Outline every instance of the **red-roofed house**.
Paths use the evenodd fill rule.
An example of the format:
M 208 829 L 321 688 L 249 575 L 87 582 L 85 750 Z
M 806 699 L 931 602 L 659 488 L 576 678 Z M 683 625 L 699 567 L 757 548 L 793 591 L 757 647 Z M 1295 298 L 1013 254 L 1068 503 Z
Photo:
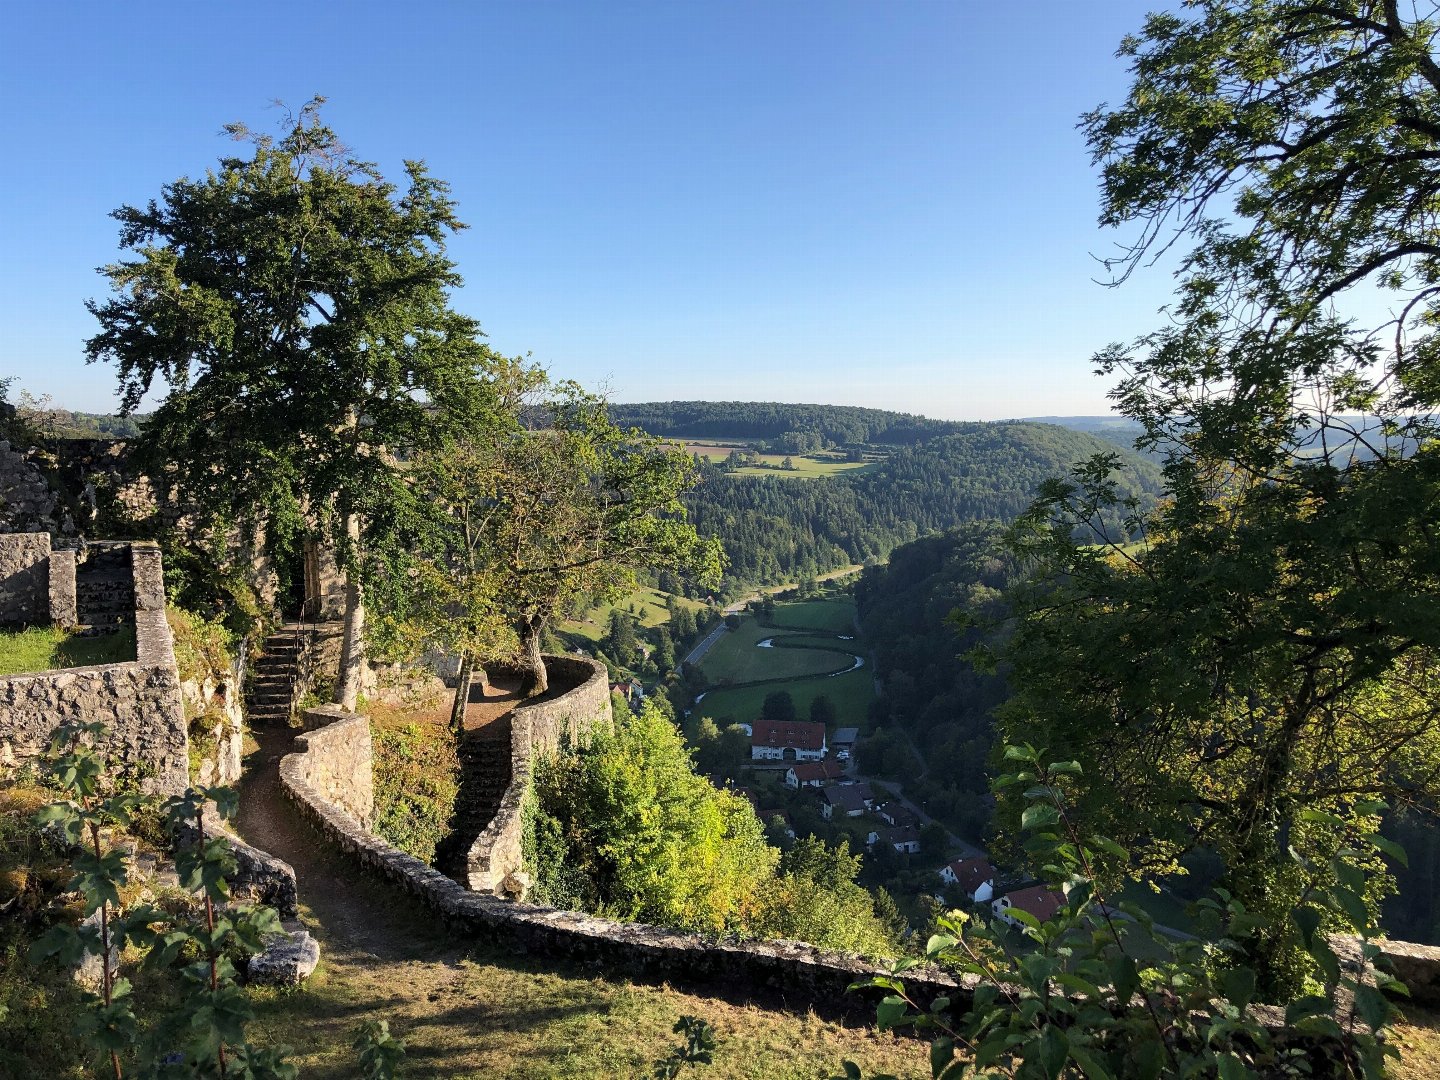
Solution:
M 1013 908 L 1026 911 L 1042 923 L 1047 922 L 1063 905 L 1063 899 L 1059 893 L 1045 886 L 1038 885 L 1010 893 L 997 899 L 992 902 L 992 910 L 996 916 L 1013 926 L 1018 925 L 1018 921 L 1006 913 Z
M 817 761 L 823 759 L 827 751 L 825 724 L 797 721 L 784 723 L 762 720 L 758 720 L 753 724 L 752 737 L 752 760 Z
M 952 862 L 939 871 L 940 878 L 948 884 L 955 884 L 974 902 L 980 903 L 990 901 L 993 896 L 995 869 L 986 859 L 977 857 Z
M 808 787 L 822 788 L 827 782 L 841 778 L 844 774 L 843 764 L 830 760 L 799 762 L 785 771 L 785 782 L 790 788 L 801 789 Z

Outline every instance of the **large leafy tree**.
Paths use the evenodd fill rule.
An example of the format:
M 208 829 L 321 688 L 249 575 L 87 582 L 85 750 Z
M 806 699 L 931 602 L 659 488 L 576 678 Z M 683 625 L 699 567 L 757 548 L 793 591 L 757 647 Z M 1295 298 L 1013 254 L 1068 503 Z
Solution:
M 541 642 L 553 619 L 581 600 L 617 599 L 635 586 L 637 571 L 683 570 L 713 588 L 722 568 L 722 554 L 717 541 L 702 539 L 688 522 L 679 496 L 694 482 L 694 466 L 684 451 L 635 429 L 623 429 L 610 422 L 604 401 L 566 383 L 550 389 L 542 406 L 528 412 L 535 425 L 529 430 L 485 429 L 418 461 L 416 472 L 449 522 L 439 556 L 429 562 L 437 579 L 451 581 L 449 599 L 432 606 L 437 613 L 464 610 L 463 620 L 475 628 L 470 649 L 485 653 L 485 629 L 503 621 L 517 642 L 526 695 L 542 694 L 548 687 Z
M 1437 26 L 1386 0 L 1200 0 L 1179 13 L 1156 14 L 1121 47 L 1134 76 L 1126 102 L 1087 115 L 1084 126 L 1103 176 L 1103 223 L 1140 229 L 1113 264 L 1120 278 L 1168 250 L 1180 256 L 1176 299 L 1164 328 L 1099 356 L 1100 370 L 1121 377 L 1112 398 L 1145 428 L 1142 444 L 1162 456 L 1170 496 L 1137 547 L 1096 544 L 1092 524 L 1116 504 L 1102 459 L 1048 490 L 1017 536 L 1039 573 L 1017 598 L 1023 616 L 1010 650 L 1018 694 L 1007 715 L 1009 733 L 1088 760 L 1090 809 L 1118 833 L 1146 845 L 1157 866 L 1197 843 L 1220 850 L 1235 892 L 1273 923 L 1257 940 L 1257 958 L 1276 990 L 1296 973 L 1287 913 L 1357 830 L 1374 827 L 1374 797 L 1432 806 L 1440 788 L 1440 712 L 1435 694 L 1440 627 L 1440 456 L 1433 416 L 1440 399 L 1440 229 L 1433 212 L 1440 189 L 1440 73 L 1434 45 Z
M 336 545 L 348 576 L 346 635 L 336 699 L 352 708 L 358 687 L 363 619 L 360 585 L 366 558 L 380 555 L 386 535 L 412 535 L 424 509 L 395 465 L 397 457 L 438 448 L 486 419 L 488 354 L 475 321 L 452 310 L 449 293 L 461 282 L 445 250 L 447 236 L 462 228 L 447 186 L 417 161 L 406 162 L 404 188 L 385 180 L 375 166 L 353 158 L 319 116 L 319 98 L 305 105 L 278 141 L 233 124 L 230 133 L 251 146 L 249 156 L 224 158 L 200 179 L 183 178 L 165 186 L 160 200 L 114 211 L 129 258 L 102 269 L 115 295 L 88 305 L 102 328 L 87 344 L 87 358 L 116 363 L 124 409 L 133 410 L 152 389 L 164 395 L 136 444 L 151 477 L 172 482 L 207 521 L 261 528 L 279 554 L 317 526 Z

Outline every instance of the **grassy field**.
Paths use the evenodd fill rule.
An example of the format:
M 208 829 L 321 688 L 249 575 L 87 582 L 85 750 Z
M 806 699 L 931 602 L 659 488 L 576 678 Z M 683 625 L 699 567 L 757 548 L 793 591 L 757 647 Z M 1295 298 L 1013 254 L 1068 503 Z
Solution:
M 801 649 L 759 648 L 757 642 L 777 636 L 773 629 L 760 626 L 754 618 L 746 617 L 738 629 L 726 633 L 706 654 L 700 665 L 707 679 L 714 685 L 749 682 L 762 679 L 806 677 L 835 670 L 845 662 L 845 657 L 836 652 Z M 828 644 L 844 645 L 829 639 Z
M 836 707 L 837 723 L 842 726 L 858 726 L 864 723 L 873 695 L 873 676 L 868 666 L 837 676 L 793 680 L 788 682 L 709 691 L 695 709 L 696 715 L 739 722 L 753 722 L 760 714 L 767 693 L 784 690 L 792 695 L 800 719 L 808 718 L 811 700 L 822 694 L 830 698 Z
M 580 635 L 597 642 L 605 635 L 608 629 L 611 611 L 616 607 L 628 612 L 632 603 L 637 607 L 639 621 L 646 627 L 653 627 L 667 621 L 669 616 L 666 601 L 668 594 L 653 589 L 645 588 L 633 593 L 614 604 L 601 605 L 588 611 L 580 620 L 567 620 L 559 624 L 559 631 Z M 703 610 L 704 604 L 677 595 L 678 604 L 693 611 Z
M 0 676 L 46 671 L 63 668 L 99 665 L 135 661 L 136 655 L 134 628 L 126 626 L 114 634 L 88 638 L 70 635 L 61 630 L 47 627 L 36 627 L 18 631 L 0 631 Z
M 746 466 L 735 471 L 735 476 L 775 476 L 786 478 L 808 479 L 865 469 L 873 462 L 848 462 L 840 455 L 822 452 L 811 455 L 759 454 L 759 460 L 768 467 Z M 685 451 L 713 460 L 724 460 L 738 446 L 718 444 L 724 440 L 713 442 L 686 442 L 682 444 Z M 786 471 L 782 466 L 788 456 L 794 468 Z
M 854 634 L 855 603 L 849 596 L 830 599 L 800 601 L 776 605 L 773 620 L 776 626 L 807 629 L 828 630 L 838 634 Z

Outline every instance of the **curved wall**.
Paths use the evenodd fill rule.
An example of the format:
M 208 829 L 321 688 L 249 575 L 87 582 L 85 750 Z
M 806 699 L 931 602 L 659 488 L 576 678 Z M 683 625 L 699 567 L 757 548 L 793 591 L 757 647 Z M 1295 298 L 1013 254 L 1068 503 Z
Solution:
M 824 951 L 800 942 L 720 940 L 506 900 L 464 888 L 434 868 L 390 846 L 361 823 L 371 809 L 362 797 L 370 787 L 369 729 L 366 719 L 331 708 L 306 712 L 307 723 L 330 723 L 297 739 L 297 749 L 280 762 L 281 787 L 300 810 L 331 841 L 367 868 L 411 893 L 458 932 L 523 952 L 557 956 L 647 978 L 722 985 L 732 992 L 778 991 L 790 1005 L 818 1004 L 840 1009 L 869 1010 L 869 1002 L 845 992 L 852 982 L 887 970 L 855 957 Z M 516 771 L 506 798 L 515 823 L 496 826 L 497 835 L 515 830 L 518 856 L 518 802 L 510 797 L 521 792 L 535 747 L 554 745 L 561 732 L 610 719 L 608 683 L 599 664 L 557 657 L 551 661 L 585 666 L 568 669 L 581 683 L 563 696 L 516 709 L 512 740 Z M 973 980 L 953 978 L 943 972 L 914 970 L 905 976 L 915 992 L 931 996 L 945 994 L 967 1007 Z M 490 874 L 496 872 L 508 854 L 496 858 L 497 844 L 491 844 Z M 346 777 L 347 772 L 365 772 L 364 779 Z
M 507 876 L 522 869 L 522 816 L 524 799 L 530 788 L 535 753 L 555 750 L 564 735 L 578 739 L 597 724 L 608 726 L 613 722 L 607 669 L 597 661 L 572 657 L 546 656 L 546 664 L 551 681 L 573 685 L 573 689 L 554 698 L 516 706 L 511 715 L 511 781 L 492 820 L 473 843 L 467 855 L 467 881 L 472 892 L 500 894 Z

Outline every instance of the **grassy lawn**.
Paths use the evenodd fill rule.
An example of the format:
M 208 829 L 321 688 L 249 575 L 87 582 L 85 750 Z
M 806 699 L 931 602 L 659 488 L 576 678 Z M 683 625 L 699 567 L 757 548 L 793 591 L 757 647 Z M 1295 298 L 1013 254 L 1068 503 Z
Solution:
M 136 657 L 134 627 L 126 626 L 116 633 L 97 637 L 77 637 L 55 628 L 35 627 L 19 631 L 0 631 L 0 676 L 48 671 L 63 668 L 99 665 L 134 661 Z
M 735 722 L 753 722 L 760 714 L 765 696 L 770 692 L 785 691 L 792 695 L 800 719 L 808 718 L 811 701 L 822 694 L 830 698 L 836 708 L 838 726 L 859 726 L 865 723 L 874 688 L 873 675 L 867 663 L 862 669 L 832 677 L 799 679 L 788 682 L 709 691 L 695 709 L 697 715 L 728 719 Z
M 853 600 L 847 596 L 833 599 L 799 601 L 791 603 L 777 604 L 774 615 L 774 621 L 777 626 L 807 629 L 829 630 L 839 634 L 854 634 L 855 607 Z
M 775 629 L 760 626 L 753 617 L 745 617 L 738 629 L 727 632 L 707 653 L 700 665 L 706 677 L 712 684 L 741 683 L 764 679 L 805 677 L 834 670 L 846 661 L 840 653 L 811 650 L 759 648 L 757 642 L 777 636 Z
M 566 620 L 559 624 L 561 632 L 577 634 L 597 643 L 608 630 L 611 611 L 615 608 L 628 612 L 632 603 L 638 608 L 638 618 L 644 627 L 653 627 L 668 621 L 669 615 L 666 602 L 668 594 L 648 588 L 633 593 L 614 604 L 604 604 L 591 609 L 580 620 Z M 679 605 L 694 611 L 703 611 L 705 604 L 677 595 L 676 600 Z

